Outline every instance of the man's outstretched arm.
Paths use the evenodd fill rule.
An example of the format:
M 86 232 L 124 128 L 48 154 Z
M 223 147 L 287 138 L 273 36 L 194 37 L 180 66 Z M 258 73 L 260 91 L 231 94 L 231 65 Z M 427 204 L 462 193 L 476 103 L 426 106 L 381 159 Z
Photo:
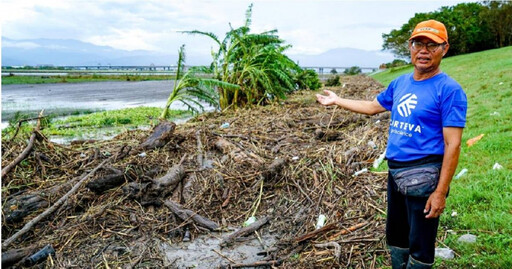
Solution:
M 327 106 L 336 105 L 351 111 L 368 115 L 372 115 L 386 111 L 386 109 L 380 105 L 376 98 L 372 101 L 360 100 L 354 100 L 341 98 L 337 96 L 334 92 L 328 90 L 324 90 L 325 95 L 316 94 L 317 100 L 321 105 Z

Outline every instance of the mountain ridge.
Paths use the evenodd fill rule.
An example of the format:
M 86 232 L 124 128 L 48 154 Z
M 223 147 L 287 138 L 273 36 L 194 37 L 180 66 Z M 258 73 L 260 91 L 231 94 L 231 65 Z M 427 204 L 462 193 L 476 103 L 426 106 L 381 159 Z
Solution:
M 138 66 L 161 65 L 167 66 L 176 64 L 177 54 L 158 53 L 154 51 L 140 50 L 128 51 L 105 46 L 101 46 L 90 43 L 72 39 L 50 39 L 46 38 L 36 39 L 26 39 L 18 40 L 2 37 L 2 66 L 35 66 L 42 65 L 65 66 L 132 65 Z M 318 55 L 286 54 L 293 60 L 303 67 L 349 67 L 354 66 L 375 68 L 384 63 L 391 62 L 394 58 L 391 53 L 379 51 L 370 51 L 353 48 L 334 48 Z M 187 55 L 187 65 L 209 65 L 211 61 L 211 55 Z

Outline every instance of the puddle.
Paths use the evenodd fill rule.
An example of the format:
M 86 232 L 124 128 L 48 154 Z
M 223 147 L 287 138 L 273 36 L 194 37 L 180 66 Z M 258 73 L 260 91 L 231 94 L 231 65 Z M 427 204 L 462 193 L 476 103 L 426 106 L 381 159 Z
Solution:
M 248 237 L 246 241 L 234 243 L 231 247 L 220 248 L 220 244 L 221 240 L 211 235 L 201 235 L 188 242 L 183 242 L 170 244 L 166 242 L 161 244 L 161 249 L 164 253 L 166 258 L 166 267 L 175 268 L 217 268 L 221 266 L 225 266 L 232 263 L 230 260 L 236 263 L 253 263 L 264 259 L 264 255 L 258 255 L 258 253 L 269 249 L 277 242 L 277 237 L 270 235 L 261 235 L 262 242 L 261 244 L 254 234 Z

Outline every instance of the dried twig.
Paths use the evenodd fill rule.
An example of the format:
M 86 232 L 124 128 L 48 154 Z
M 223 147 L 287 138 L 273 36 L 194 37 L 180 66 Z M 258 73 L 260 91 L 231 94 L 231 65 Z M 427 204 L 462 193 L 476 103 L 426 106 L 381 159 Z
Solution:
M 220 245 L 225 246 L 230 244 L 235 241 L 238 237 L 244 236 L 253 232 L 257 230 L 262 226 L 267 223 L 270 219 L 270 217 L 266 216 L 262 218 L 261 218 L 253 223 L 246 227 L 244 227 L 233 233 L 229 235 L 223 239 Z
M 37 131 L 40 129 L 40 125 L 41 125 L 40 119 L 44 110 L 40 112 L 36 127 L 33 132 L 29 140 L 29 142 L 27 146 L 19 156 L 12 162 L 1 170 L 1 177 L 3 178 L 7 173 L 19 163 L 28 156 L 29 152 L 31 151 L 35 141 L 37 135 Z

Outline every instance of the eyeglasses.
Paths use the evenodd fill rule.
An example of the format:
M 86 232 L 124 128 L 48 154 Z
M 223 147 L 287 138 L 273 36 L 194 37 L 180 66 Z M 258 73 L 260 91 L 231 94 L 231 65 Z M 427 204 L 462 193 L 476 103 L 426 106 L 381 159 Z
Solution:
M 413 50 L 418 51 L 419 51 L 426 47 L 428 51 L 433 53 L 434 52 L 441 46 L 443 46 L 446 44 L 444 43 L 440 44 L 432 42 L 426 43 L 414 40 L 412 41 L 411 42 L 411 46 Z

